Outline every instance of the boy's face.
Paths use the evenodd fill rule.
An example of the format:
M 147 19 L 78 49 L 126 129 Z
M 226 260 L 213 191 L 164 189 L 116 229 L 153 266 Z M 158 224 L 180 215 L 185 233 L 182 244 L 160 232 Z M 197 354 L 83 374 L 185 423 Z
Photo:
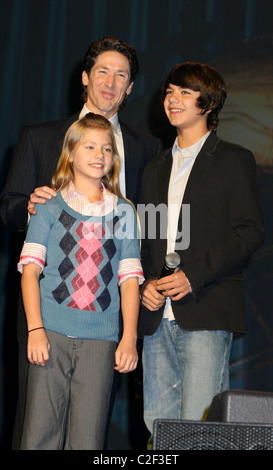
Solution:
M 86 104 L 89 110 L 93 112 L 105 116 L 108 120 L 118 111 L 120 104 L 124 101 L 125 94 L 129 95 L 132 89 L 133 83 L 130 83 L 130 67 L 128 59 L 121 53 L 114 51 L 106 51 L 97 56 L 96 61 L 89 74 L 89 75 L 84 71 L 82 75 L 82 82 L 87 88 L 87 99 Z
M 165 112 L 171 124 L 177 128 L 178 133 L 188 129 L 207 129 L 207 113 L 203 115 L 201 113 L 202 110 L 197 106 L 197 100 L 200 95 L 200 92 L 178 86 L 170 83 L 166 90 L 166 93 L 164 101 L 164 106 Z

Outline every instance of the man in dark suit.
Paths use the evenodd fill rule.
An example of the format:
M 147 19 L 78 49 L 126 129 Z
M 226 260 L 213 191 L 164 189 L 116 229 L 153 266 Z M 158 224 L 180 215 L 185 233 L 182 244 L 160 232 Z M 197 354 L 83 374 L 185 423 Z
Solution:
M 136 205 L 138 200 L 141 176 L 146 163 L 161 150 L 161 142 L 157 139 L 142 132 L 129 127 L 118 118 L 118 110 L 123 107 L 132 90 L 134 80 L 139 68 L 136 52 L 131 46 L 118 39 L 105 37 L 91 44 L 86 53 L 83 67 L 82 80 L 84 88 L 83 98 L 85 103 L 81 111 L 71 117 L 24 127 L 21 132 L 16 146 L 10 170 L 0 202 L 0 217 L 5 226 L 11 230 L 18 232 L 26 231 L 28 214 L 27 209 L 30 195 L 33 194 L 32 201 L 29 205 L 34 213 L 34 202 L 42 202 L 56 194 L 50 188 L 52 175 L 55 171 L 61 151 L 64 136 L 69 126 L 75 121 L 89 112 L 101 114 L 111 121 L 114 129 L 121 161 L 121 169 L 120 180 L 122 193 Z M 19 445 L 24 408 L 26 372 L 27 371 L 26 348 L 27 332 L 21 299 L 19 303 L 18 326 L 18 338 L 20 351 L 19 356 L 19 396 L 13 448 L 17 449 Z
M 171 125 L 176 126 L 177 136 L 173 148 L 162 152 L 148 163 L 144 171 L 140 200 L 143 206 L 138 206 L 142 224 L 142 262 L 146 281 L 142 291 L 142 305 L 139 322 L 139 334 L 144 337 L 143 354 L 144 380 L 144 417 L 148 430 L 153 433 L 153 423 L 156 418 L 198 420 L 202 419 L 214 396 L 229 387 L 229 360 L 232 341 L 236 334 L 246 334 L 247 328 L 243 296 L 243 265 L 263 241 L 264 231 L 256 174 L 256 165 L 251 152 L 237 145 L 223 141 L 216 134 L 218 116 L 226 97 L 225 84 L 216 70 L 206 65 L 195 63 L 183 63 L 173 68 L 167 76 L 163 89 L 164 108 Z M 173 274 L 159 279 L 166 253 L 175 251 L 180 255 L 180 265 Z M 150 211 L 154 207 L 168 208 L 165 223 L 158 217 L 152 237 L 147 203 Z M 147 215 L 140 213 L 144 206 Z
M 135 204 L 137 205 L 143 168 L 148 161 L 161 150 L 161 141 L 138 130 L 133 129 L 118 119 L 118 110 L 123 108 L 132 90 L 135 77 L 139 68 L 136 52 L 133 48 L 124 42 L 114 38 L 103 38 L 92 43 L 86 53 L 83 66 L 82 81 L 84 88 L 83 99 L 85 103 L 81 111 L 71 117 L 24 127 L 21 132 L 17 143 L 6 184 L 1 196 L 0 217 L 5 226 L 16 231 L 25 230 L 27 223 L 27 209 L 29 197 L 35 188 L 39 188 L 36 192 L 36 199 L 33 195 L 32 202 L 38 202 L 40 197 L 55 194 L 46 187 L 51 185 L 51 179 L 56 167 L 60 154 L 64 136 L 69 126 L 76 120 L 91 111 L 103 115 L 112 122 L 114 129 L 122 165 L 120 179 L 122 193 Z

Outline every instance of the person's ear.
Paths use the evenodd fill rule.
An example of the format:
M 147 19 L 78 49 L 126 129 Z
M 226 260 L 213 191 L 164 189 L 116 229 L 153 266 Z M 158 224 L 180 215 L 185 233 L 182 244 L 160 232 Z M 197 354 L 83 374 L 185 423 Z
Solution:
M 83 71 L 82 74 L 82 84 L 85 86 L 87 86 L 89 81 L 89 79 L 88 75 L 86 71 Z
M 134 82 L 131 82 L 126 91 L 126 95 L 129 96 L 132 90 Z

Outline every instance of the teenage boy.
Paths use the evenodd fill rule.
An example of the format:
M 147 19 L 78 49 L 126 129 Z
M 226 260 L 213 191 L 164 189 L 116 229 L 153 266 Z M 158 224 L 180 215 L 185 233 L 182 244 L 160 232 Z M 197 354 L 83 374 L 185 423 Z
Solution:
M 263 241 L 264 230 L 256 176 L 256 166 L 252 152 L 237 145 L 223 141 L 216 134 L 218 115 L 224 104 L 226 96 L 225 84 L 217 71 L 209 66 L 197 63 L 183 63 L 174 67 L 167 76 L 163 89 L 164 108 L 171 125 L 176 127 L 177 137 L 172 148 L 163 152 L 149 162 L 144 171 L 141 193 L 141 204 L 168 205 L 168 215 L 164 234 L 158 230 L 155 237 L 148 238 L 149 222 L 143 227 L 142 262 L 146 281 L 142 291 L 142 305 L 139 323 L 139 334 L 144 337 L 143 356 L 144 380 L 144 418 L 147 427 L 152 434 L 155 418 L 201 420 L 215 395 L 229 388 L 229 360 L 232 342 L 235 335 L 246 333 L 247 327 L 243 296 L 243 277 L 242 266 Z M 166 253 L 174 251 L 180 255 L 181 262 L 176 272 L 159 280 Z M 190 217 L 183 217 L 182 205 L 190 208 Z M 186 233 L 189 240 L 176 238 L 176 234 Z

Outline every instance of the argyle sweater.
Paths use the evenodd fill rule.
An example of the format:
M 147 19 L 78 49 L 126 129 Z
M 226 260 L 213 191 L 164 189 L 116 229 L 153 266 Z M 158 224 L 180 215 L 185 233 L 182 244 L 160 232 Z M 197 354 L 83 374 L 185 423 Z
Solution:
M 143 280 L 142 269 L 139 260 L 139 244 L 135 211 L 131 204 L 119 198 L 116 209 L 104 216 L 84 216 L 70 208 L 63 199 L 59 192 L 57 196 L 45 204 L 36 206 L 36 215 L 31 218 L 25 242 L 26 246 L 44 245 L 46 252 L 46 264 L 43 271 L 43 277 L 40 282 L 41 308 L 43 323 L 45 328 L 67 336 L 118 341 L 120 301 L 118 283 L 119 283 L 118 272 L 120 260 L 136 260 L 136 270 L 130 274 Z M 41 265 L 44 261 L 40 259 L 35 260 L 35 253 L 32 260 Z M 19 262 L 24 263 L 24 247 Z

